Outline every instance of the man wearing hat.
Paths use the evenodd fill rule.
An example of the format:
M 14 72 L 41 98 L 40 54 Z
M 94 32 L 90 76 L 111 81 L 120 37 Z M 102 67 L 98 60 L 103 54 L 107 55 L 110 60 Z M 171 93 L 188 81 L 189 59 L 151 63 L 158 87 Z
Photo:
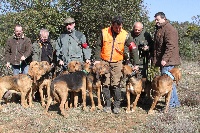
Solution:
M 67 66 L 68 63 L 72 61 L 79 61 L 81 62 L 85 61 L 86 62 L 90 62 L 91 52 L 91 50 L 88 45 L 86 41 L 86 38 L 84 34 L 76 30 L 75 29 L 75 22 L 74 18 L 70 17 L 69 17 L 64 21 L 65 29 L 64 33 L 59 36 L 56 43 L 56 54 L 59 65 L 63 66 Z

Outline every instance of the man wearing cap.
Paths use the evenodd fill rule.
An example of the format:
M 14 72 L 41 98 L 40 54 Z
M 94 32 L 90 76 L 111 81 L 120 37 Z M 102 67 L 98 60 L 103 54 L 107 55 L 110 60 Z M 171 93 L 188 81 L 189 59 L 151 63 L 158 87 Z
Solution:
M 64 66 L 66 66 L 69 62 L 74 61 L 79 61 L 81 62 L 85 61 L 86 62 L 90 62 L 91 52 L 91 50 L 88 45 L 86 41 L 86 38 L 84 34 L 76 30 L 75 29 L 75 22 L 74 18 L 68 17 L 64 22 L 65 26 L 65 30 L 64 33 L 59 36 L 56 43 L 56 54 L 59 65 Z

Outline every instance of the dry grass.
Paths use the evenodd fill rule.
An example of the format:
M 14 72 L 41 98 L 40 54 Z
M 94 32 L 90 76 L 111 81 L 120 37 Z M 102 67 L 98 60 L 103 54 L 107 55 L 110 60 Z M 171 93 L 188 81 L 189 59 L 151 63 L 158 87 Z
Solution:
M 199 118 L 200 110 L 200 88 L 200 67 L 198 62 L 183 62 L 182 68 L 182 72 L 183 76 L 178 88 L 179 99 L 180 99 L 182 106 L 176 109 L 172 109 L 166 114 L 163 113 L 163 103 L 161 100 L 158 104 L 156 112 L 154 115 L 147 115 L 147 112 L 150 107 L 151 101 L 144 100 L 146 101 L 143 105 L 140 99 L 136 111 L 132 113 L 128 114 L 125 113 L 126 104 L 125 100 L 122 104 L 121 113 L 116 115 L 114 114 L 107 114 L 98 110 L 91 112 L 85 112 L 81 110 L 81 106 L 75 109 L 70 109 L 68 112 L 70 117 L 66 118 L 61 116 L 59 110 L 58 105 L 52 106 L 50 107 L 48 116 L 43 114 L 44 109 L 42 107 L 39 102 L 34 102 L 35 107 L 31 108 L 24 109 L 20 104 L 12 103 L 7 105 L 3 104 L 4 109 L 0 111 L 0 133 L 17 133 L 21 132 L 30 133 L 43 132 L 52 133 L 75 132 L 98 133 L 102 132 L 111 133 L 117 132 L 132 133 L 134 132 L 139 133 L 164 133 L 168 132 L 191 133 L 196 133 L 200 132 L 200 116 Z M 90 108 L 90 103 L 89 101 L 87 107 Z M 87 97 L 88 102 L 90 97 Z

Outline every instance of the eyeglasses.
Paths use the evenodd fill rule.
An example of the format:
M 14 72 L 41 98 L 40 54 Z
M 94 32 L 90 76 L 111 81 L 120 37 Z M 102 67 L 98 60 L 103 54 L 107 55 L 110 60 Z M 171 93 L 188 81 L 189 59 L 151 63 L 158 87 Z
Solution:
M 76 22 L 71 22 L 73 23 L 66 23 L 66 26 L 70 25 L 70 26 L 74 24 Z

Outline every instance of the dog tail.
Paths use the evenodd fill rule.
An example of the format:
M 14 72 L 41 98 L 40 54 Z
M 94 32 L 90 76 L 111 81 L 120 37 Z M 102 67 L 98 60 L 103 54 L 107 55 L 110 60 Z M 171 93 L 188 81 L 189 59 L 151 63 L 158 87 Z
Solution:
M 53 95 L 56 101 L 59 103 L 61 102 L 59 97 L 55 91 L 53 91 Z
M 55 83 L 53 82 L 55 81 L 51 82 L 50 89 L 51 93 L 52 93 L 54 98 L 55 98 L 56 101 L 60 103 L 60 99 L 57 93 L 55 92 L 54 85 Z

